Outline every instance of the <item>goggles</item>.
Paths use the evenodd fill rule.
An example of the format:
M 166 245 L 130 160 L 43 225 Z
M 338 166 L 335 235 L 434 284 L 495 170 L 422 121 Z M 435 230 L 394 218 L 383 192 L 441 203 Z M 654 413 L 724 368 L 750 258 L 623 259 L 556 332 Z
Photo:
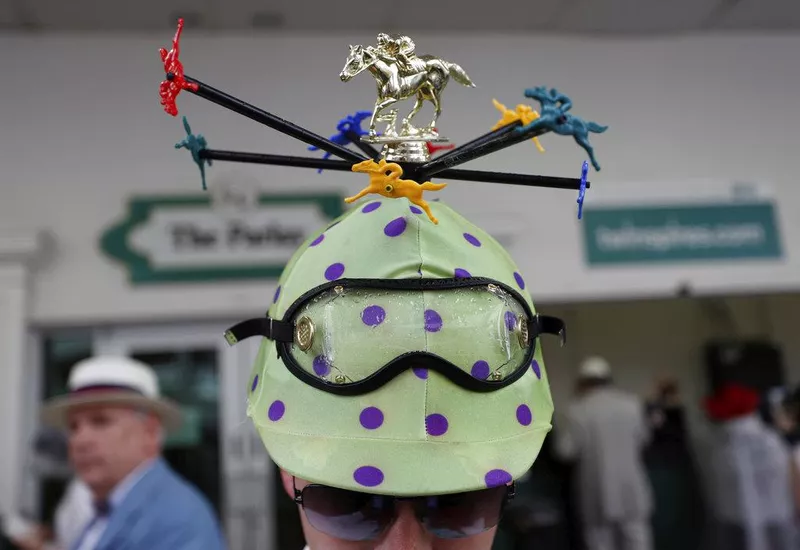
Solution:
M 276 343 L 278 354 L 290 372 L 308 385 L 334 394 L 361 395 L 378 389 L 406 370 L 423 368 L 436 371 L 466 390 L 488 393 L 505 387 L 520 379 L 532 362 L 540 334 L 558 334 L 565 343 L 565 325 L 561 319 L 534 314 L 522 296 L 505 284 L 486 278 L 453 278 L 449 279 L 342 279 L 316 287 L 296 300 L 287 310 L 282 321 L 267 317 L 245 321 L 227 329 L 225 336 L 230 346 L 245 338 L 261 335 Z
M 515 494 L 514 483 L 482 490 L 437 496 L 411 497 L 396 497 L 371 494 L 312 484 L 298 490 L 295 483 L 295 502 L 303 507 L 307 519 L 315 529 L 337 539 L 351 541 L 367 541 L 377 539 L 387 531 L 396 519 L 398 502 L 407 502 L 411 504 L 418 520 L 425 529 L 435 537 L 443 539 L 454 539 L 475 536 L 497 525 L 507 504 L 512 500 Z

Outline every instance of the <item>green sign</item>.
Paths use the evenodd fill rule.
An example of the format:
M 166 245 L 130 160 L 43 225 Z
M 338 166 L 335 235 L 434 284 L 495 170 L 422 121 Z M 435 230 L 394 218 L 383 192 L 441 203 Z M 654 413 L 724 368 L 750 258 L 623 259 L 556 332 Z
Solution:
M 584 211 L 583 227 L 587 260 L 590 265 L 697 261 L 712 260 L 778 259 L 782 253 L 775 208 L 772 203 L 730 203 L 665 206 L 595 207 Z
M 135 284 L 247 279 L 277 278 L 295 251 L 307 238 L 344 212 L 343 196 L 333 194 L 261 195 L 251 208 L 225 215 L 212 207 L 212 199 L 208 194 L 196 195 L 135 197 L 129 201 L 127 218 L 105 231 L 100 240 L 101 251 L 127 267 L 130 281 Z

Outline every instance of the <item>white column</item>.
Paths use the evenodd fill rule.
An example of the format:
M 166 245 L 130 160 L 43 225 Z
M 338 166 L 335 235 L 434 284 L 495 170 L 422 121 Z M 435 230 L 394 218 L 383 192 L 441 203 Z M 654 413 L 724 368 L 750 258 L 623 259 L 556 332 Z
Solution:
M 0 455 L 0 514 L 18 513 L 19 509 L 22 477 L 27 443 L 27 427 L 29 420 L 24 417 L 31 410 L 27 401 L 38 397 L 29 393 L 25 375 L 34 368 L 26 359 L 27 352 L 28 298 L 28 277 L 34 261 L 38 257 L 42 247 L 42 237 L 36 233 L 15 235 L 0 232 L 0 439 L 4 448 Z

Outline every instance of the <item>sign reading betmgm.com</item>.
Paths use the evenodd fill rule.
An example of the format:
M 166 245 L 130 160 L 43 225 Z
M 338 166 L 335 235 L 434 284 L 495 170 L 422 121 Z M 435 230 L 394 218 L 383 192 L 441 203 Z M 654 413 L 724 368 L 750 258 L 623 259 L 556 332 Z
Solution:
M 128 203 L 127 217 L 102 234 L 100 245 L 103 253 L 127 266 L 130 283 L 139 284 L 278 278 L 294 253 L 310 236 L 343 213 L 343 196 L 334 194 L 284 195 L 259 195 L 245 208 L 223 211 L 216 208 L 211 194 L 197 195 L 133 197 Z
M 692 204 L 669 206 L 651 206 L 595 207 L 584 212 L 583 226 L 587 260 L 590 265 L 600 265 L 762 259 L 778 259 L 783 255 L 774 205 L 770 202 L 752 203 Z

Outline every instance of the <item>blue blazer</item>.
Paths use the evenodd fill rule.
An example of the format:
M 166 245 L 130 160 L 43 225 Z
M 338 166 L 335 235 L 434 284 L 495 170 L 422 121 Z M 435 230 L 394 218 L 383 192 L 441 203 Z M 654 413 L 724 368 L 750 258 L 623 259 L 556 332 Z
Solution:
M 107 525 L 95 550 L 225 550 L 226 544 L 214 511 L 204 496 L 193 486 L 173 471 L 163 459 L 159 459 L 128 493 L 117 509 L 112 510 Z

